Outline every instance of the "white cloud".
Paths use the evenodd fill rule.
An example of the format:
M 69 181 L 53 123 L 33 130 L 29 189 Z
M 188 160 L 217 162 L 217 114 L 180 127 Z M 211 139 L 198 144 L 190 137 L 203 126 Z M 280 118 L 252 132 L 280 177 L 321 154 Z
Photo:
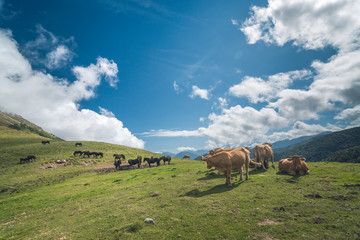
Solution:
M 36 31 L 37 35 L 36 39 L 28 42 L 21 49 L 22 54 L 30 61 L 32 65 L 41 67 L 45 67 L 51 70 L 61 68 L 68 65 L 67 64 L 72 61 L 72 60 L 75 55 L 72 50 L 75 46 L 74 38 L 72 37 L 67 39 L 60 37 L 56 36 L 52 33 L 40 25 L 36 25 Z
M 180 92 L 180 88 L 178 84 L 177 85 L 176 81 L 173 82 L 173 87 L 176 93 L 179 93 Z
M 269 101 L 278 97 L 279 92 L 288 87 L 296 80 L 301 80 L 311 75 L 311 72 L 306 70 L 299 71 L 293 71 L 285 73 L 280 73 L 270 76 L 265 81 L 261 78 L 246 76 L 242 82 L 238 84 L 233 86 L 229 89 L 229 93 L 234 96 L 239 97 L 247 97 L 252 103 L 256 103 L 260 102 Z
M 112 61 L 99 57 L 96 64 L 91 64 L 87 67 L 74 67 L 73 70 L 77 79 L 72 83 L 64 79 L 58 79 L 54 76 L 33 70 L 27 59 L 24 58 L 19 52 L 16 41 L 12 37 L 10 31 L 0 30 L 0 104 L 6 111 L 16 113 L 42 127 L 46 130 L 66 140 L 84 140 L 101 141 L 135 147 L 144 148 L 144 142 L 133 135 L 128 129 L 124 127 L 122 122 L 112 116 L 109 111 L 101 110 L 102 115 L 87 109 L 78 110 L 78 101 L 88 99 L 95 96 L 95 89 L 100 83 L 103 77 L 111 84 L 117 81 L 117 65 Z
M 235 19 L 231 19 L 231 21 L 233 25 L 238 26 L 239 24 L 237 20 Z
M 360 19 L 357 14 L 360 10 L 360 2 L 355 0 L 319 0 L 314 2 L 313 0 L 293 0 L 289 1 L 275 0 L 268 0 L 268 7 L 252 7 L 252 16 L 243 23 L 241 29 L 247 37 L 250 44 L 253 44 L 260 40 L 270 43 L 274 43 L 281 46 L 292 40 L 294 45 L 309 49 L 317 49 L 330 45 L 340 49 L 351 49 L 359 45 L 360 23 Z
M 193 147 L 180 147 L 176 149 L 180 152 L 187 151 L 195 151 L 197 150 Z
M 192 93 L 190 95 L 191 98 L 195 98 L 196 96 L 200 97 L 200 98 L 205 100 L 209 100 L 210 91 L 205 89 L 201 89 L 197 86 L 195 85 L 193 86 L 192 87 Z
M 340 120 L 345 120 L 349 121 L 352 125 L 359 125 L 360 123 L 360 105 L 358 105 L 353 108 L 348 108 L 339 113 L 335 118 L 335 119 Z
M 106 109 L 99 106 L 100 114 L 107 117 L 111 118 L 115 118 L 115 115 L 110 111 Z
M 263 142 L 275 142 L 280 140 L 289 139 L 293 139 L 302 136 L 311 136 L 319 134 L 323 132 L 330 131 L 336 131 L 343 130 L 340 128 L 329 124 L 325 127 L 318 124 L 307 124 L 303 122 L 299 121 L 296 121 L 290 130 L 281 132 L 275 132 L 269 135 Z
M 50 69 L 57 69 L 63 66 L 69 62 L 70 62 L 74 54 L 65 46 L 63 45 L 58 45 L 55 50 L 52 51 L 47 54 L 47 61 L 46 66 Z

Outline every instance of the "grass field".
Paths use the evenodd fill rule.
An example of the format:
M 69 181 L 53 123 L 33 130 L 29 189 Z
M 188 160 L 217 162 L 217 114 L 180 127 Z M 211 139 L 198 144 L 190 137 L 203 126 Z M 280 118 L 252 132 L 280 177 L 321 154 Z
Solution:
M 232 187 L 226 186 L 224 174 L 219 175 L 213 170 L 206 169 L 206 165 L 200 161 L 173 159 L 170 165 L 149 168 L 144 165 L 141 169 L 114 171 L 113 153 L 123 153 L 128 158 L 157 156 L 152 153 L 143 150 L 96 142 L 83 142 L 83 148 L 75 147 L 73 142 L 54 140 L 48 145 L 40 144 L 45 138 L 11 129 L 0 128 L 0 239 L 360 239 L 360 165 L 343 163 L 309 163 L 310 175 L 297 177 L 277 173 L 275 169 L 250 171 L 250 180 L 238 182 L 238 173 L 233 172 Z M 73 158 L 72 154 L 77 149 L 104 152 L 104 158 L 94 159 Z M 36 156 L 38 161 L 19 165 L 19 158 L 32 154 Z M 68 165 L 55 165 L 53 161 L 67 159 Z M 152 218 L 156 224 L 145 224 L 145 218 Z

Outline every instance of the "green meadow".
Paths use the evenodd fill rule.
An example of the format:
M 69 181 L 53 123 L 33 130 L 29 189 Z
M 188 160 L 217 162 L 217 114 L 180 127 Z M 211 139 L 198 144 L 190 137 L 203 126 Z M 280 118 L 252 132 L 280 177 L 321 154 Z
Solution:
M 233 171 L 232 178 L 233 187 L 225 186 L 225 176 L 212 169 L 207 169 L 205 164 L 200 161 L 173 158 L 170 165 L 154 166 L 150 168 L 144 163 L 140 169 L 125 168 L 116 172 L 113 163 L 113 153 L 123 153 L 129 160 L 138 156 L 149 157 L 158 155 L 144 150 L 97 142 L 82 142 L 83 147 L 75 147 L 75 142 L 50 139 L 51 144 L 42 145 L 41 140 L 50 140 L 36 134 L 0 127 L 0 239 L 360 239 L 360 164 L 346 163 L 309 162 L 310 175 L 295 177 L 278 173 L 273 168 L 266 171 L 250 169 L 250 178 L 246 181 L 239 181 L 239 174 Z M 104 158 L 85 158 L 72 156 L 75 150 L 100 151 L 104 153 Z M 36 162 L 19 164 L 19 159 L 34 154 L 37 158 Z M 156 224 L 144 223 L 145 218 L 152 218 Z M 56 160 L 66 160 L 67 164 L 55 164 Z

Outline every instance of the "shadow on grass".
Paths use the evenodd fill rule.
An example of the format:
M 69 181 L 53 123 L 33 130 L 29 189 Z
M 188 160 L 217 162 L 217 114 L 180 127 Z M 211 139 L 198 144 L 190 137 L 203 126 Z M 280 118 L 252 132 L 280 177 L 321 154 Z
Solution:
M 288 177 L 291 177 L 285 180 L 288 182 L 293 183 L 297 183 L 300 179 L 301 177 L 308 176 L 306 175 L 294 175 L 294 176 L 287 173 L 279 172 L 277 172 L 276 175 L 290 176 Z
M 197 189 L 192 190 L 184 194 L 179 196 L 180 197 L 188 196 L 189 197 L 203 197 L 208 195 L 222 193 L 230 191 L 236 188 L 241 185 L 244 181 L 237 181 L 239 182 L 234 182 L 233 181 L 232 186 L 228 186 L 225 184 L 223 184 L 217 185 L 207 190 L 203 191 L 201 191 Z

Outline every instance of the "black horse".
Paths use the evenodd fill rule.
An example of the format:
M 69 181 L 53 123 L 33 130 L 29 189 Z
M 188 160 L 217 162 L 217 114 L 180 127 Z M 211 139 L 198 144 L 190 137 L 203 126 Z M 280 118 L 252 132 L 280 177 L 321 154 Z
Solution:
M 121 163 L 121 159 L 116 160 L 115 158 L 114 162 L 115 168 L 120 170 L 120 166 L 122 162 Z
M 160 157 L 160 160 L 163 160 L 165 166 L 165 162 L 168 162 L 168 166 L 169 164 L 170 166 L 171 156 L 164 156 Z
M 84 157 L 87 156 L 88 158 L 93 154 L 89 151 L 83 151 L 82 153 Z
M 25 158 L 20 158 L 20 164 L 23 163 L 29 162 L 32 161 L 36 161 L 36 157 L 33 155 L 29 155 Z
M 128 160 L 129 165 L 133 167 L 133 166 L 137 164 L 139 169 L 141 165 L 142 157 L 140 156 L 138 156 L 137 159 L 132 159 Z
M 153 163 L 156 163 L 158 167 L 160 164 L 160 159 L 159 158 L 155 158 L 151 157 L 152 158 L 144 158 L 144 163 L 146 161 L 149 165 L 150 169 L 151 168 L 151 164 Z
M 93 152 L 92 155 L 94 155 L 96 158 L 101 157 L 102 158 L 103 157 L 103 153 L 101 152 Z
M 76 143 L 75 142 L 75 146 L 82 146 L 82 143 L 78 143 L 80 142 Z
M 29 155 L 26 157 L 30 160 L 28 161 L 36 161 L 36 157 L 33 155 Z
M 42 143 L 43 145 L 48 144 L 50 144 L 50 141 L 42 141 Z
M 84 153 L 82 151 L 74 151 L 73 155 L 75 156 L 78 155 L 80 156 Z
M 113 157 L 115 157 L 115 160 L 118 160 L 125 159 L 125 155 L 121 154 L 114 154 Z

